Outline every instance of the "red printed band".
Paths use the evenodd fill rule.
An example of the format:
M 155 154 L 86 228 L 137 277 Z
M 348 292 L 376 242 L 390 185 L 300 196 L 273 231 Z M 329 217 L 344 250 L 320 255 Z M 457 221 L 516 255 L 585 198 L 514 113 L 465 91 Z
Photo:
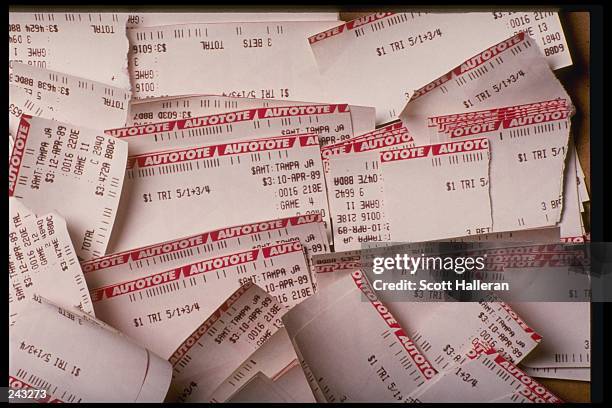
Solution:
M 270 258 L 283 255 L 290 253 L 296 252 L 300 252 L 304 249 L 299 241 L 291 241 L 276 245 L 272 245 L 261 248 L 264 258 Z
M 380 149 L 413 142 L 412 136 L 407 132 L 398 131 L 398 133 L 392 134 L 384 133 L 377 137 L 360 141 L 354 142 L 354 153 L 363 152 Z
M 333 28 L 309 37 L 309 43 L 313 44 L 328 38 L 341 34 L 345 29 L 352 30 L 360 27 L 364 25 L 372 23 L 390 16 L 397 13 L 386 12 L 386 13 L 381 12 L 364 16 Z
M 24 381 L 10 375 L 8 377 L 8 387 L 12 389 L 37 389 L 34 386 Z M 43 398 L 31 398 L 40 403 L 64 403 L 65 401 L 59 399 L 52 396 L 50 392 L 46 389 L 47 396 Z
M 538 403 L 559 403 L 563 402 L 562 400 L 516 366 L 507 360 L 500 354 L 498 353 L 493 360 L 495 364 L 513 377 L 522 385 L 521 389 L 517 391 L 520 395 L 526 398 L 531 402 Z
M 537 342 L 541 342 L 542 336 L 536 332 L 533 328 L 529 327 L 525 321 L 521 319 L 519 315 L 505 302 L 498 302 L 501 306 L 515 322 L 517 322 L 522 329 L 523 329 L 525 333 L 529 333 L 531 338 Z
M 279 107 L 262 108 L 258 109 L 257 118 L 260 119 L 265 119 L 279 117 L 314 115 L 319 115 L 350 112 L 349 104 L 328 104 L 326 105 L 305 105 L 301 106 Z
M 322 222 L 322 217 L 320 213 L 314 213 L 300 216 L 293 216 L 285 218 L 226 228 L 182 238 L 153 245 L 147 246 L 124 252 L 82 262 L 81 267 L 84 273 L 92 272 L 114 267 L 132 261 L 136 261 L 184 250 L 203 245 L 209 242 L 217 242 L 233 238 L 274 230 L 285 228 L 289 225 L 296 226 L 312 223 L 317 223 Z
M 322 264 L 314 266 L 315 273 L 329 273 L 341 271 L 360 269 L 363 265 L 359 262 L 343 262 L 341 263 Z
M 394 334 L 407 352 L 421 373 L 426 379 L 430 379 L 438 373 L 431 365 L 424 355 L 423 356 L 409 337 L 402 329 L 399 324 L 389 311 L 385 305 L 380 302 L 360 269 L 351 274 L 353 281 L 374 307 L 385 322 L 389 328 L 393 329 Z
M 464 62 L 452 70 L 414 92 L 411 98 L 412 101 L 430 92 L 450 80 L 454 76 L 459 76 L 467 72 L 476 68 L 485 63 L 489 60 L 516 46 L 525 40 L 525 34 L 522 31 L 514 36 L 499 43 L 485 50 Z
M 396 150 L 384 151 L 380 153 L 380 158 L 382 163 L 403 160 L 423 158 L 430 156 L 428 155 L 437 156 L 451 154 L 455 154 L 481 150 L 488 150 L 489 146 L 489 142 L 487 138 L 480 138 L 478 139 L 471 139 L 458 142 L 450 142 L 431 145 L 419 146 Z
M 129 281 L 90 290 L 92 301 L 95 302 L 147 289 L 184 278 L 188 278 L 199 274 L 211 272 L 221 269 L 255 261 L 258 259 L 259 249 L 256 249 L 248 251 L 226 255 L 201 261 L 170 270 Z
M 9 160 L 9 197 L 14 195 L 24 154 L 28 136 L 29 136 L 30 126 L 29 120 L 33 117 L 25 114 L 22 114 L 17 132 L 15 136 L 14 144 L 11 156 Z
M 301 147 L 315 146 L 319 146 L 318 136 L 310 134 L 308 135 L 295 135 L 236 142 L 217 145 L 210 145 L 179 150 L 143 154 L 129 157 L 127 169 L 131 169 L 137 166 L 141 168 L 157 166 L 211 158 L 217 156 L 225 156 L 252 153 L 266 151 L 290 149 L 294 147 L 297 139 Z
M 244 293 L 253 286 L 253 283 L 249 281 L 244 285 L 239 288 L 216 310 L 212 313 L 210 317 L 199 326 L 176 350 L 170 357 L 169 361 L 173 367 L 183 358 L 198 341 L 203 336 L 207 333 L 210 328 L 216 323 L 223 313 L 229 309 L 235 302 L 239 300 Z

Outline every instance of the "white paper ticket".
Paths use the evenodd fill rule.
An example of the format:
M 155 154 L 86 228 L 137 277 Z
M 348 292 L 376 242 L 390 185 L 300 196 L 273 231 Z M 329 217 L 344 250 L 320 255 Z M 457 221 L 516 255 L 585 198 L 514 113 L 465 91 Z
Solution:
M 503 106 L 514 106 L 558 99 L 571 100 L 530 37 L 520 33 L 482 51 L 415 91 L 399 117 L 412 133 L 417 145 L 427 143 L 428 137 L 427 125 L 429 117 L 497 108 Z
M 318 212 L 329 226 L 327 200 L 318 139 L 316 135 L 296 135 L 215 145 L 203 145 L 193 148 L 132 156 L 128 159 L 129 163 L 115 230 L 108 252 L 119 252 L 230 225 L 237 225 L 285 216 L 303 215 Z M 164 220 L 162 225 L 150 220 Z M 196 214 L 207 214 L 203 218 Z
M 69 123 L 79 126 L 102 130 L 115 127 L 121 127 L 126 124 L 129 106 L 130 94 L 129 90 L 74 76 L 25 64 L 14 63 L 9 83 L 18 87 L 24 88 L 26 92 L 14 92 L 13 86 L 10 88 L 9 103 L 9 121 L 9 130 L 15 135 L 20 118 L 12 112 L 19 110 L 23 113 Z M 11 104 L 14 106 L 11 113 Z
M 309 40 L 323 79 L 325 98 L 331 100 L 339 99 L 355 104 L 366 104 L 377 108 L 377 123 L 383 123 L 396 118 L 413 91 L 441 75 L 464 60 L 519 32 L 532 36 L 546 60 L 555 69 L 572 64 L 569 51 L 557 13 L 550 12 L 508 13 L 377 13 L 365 16 L 312 36 Z M 377 78 L 376 86 L 358 86 L 364 78 Z
M 321 145 L 349 139 L 353 137 L 352 119 L 350 107 L 344 103 L 343 105 L 316 105 L 249 109 L 207 116 L 161 122 L 107 130 L 107 134 L 127 141 L 130 146 L 130 155 L 134 155 L 210 143 L 278 136 L 283 135 L 288 136 L 309 133 L 318 134 Z
M 270 403 L 286 403 L 297 402 L 291 395 L 278 384 L 273 381 L 264 374 L 260 372 L 258 372 L 245 384 L 235 393 L 231 397 L 227 402 L 238 403 L 245 403 L 254 402 L 259 403 L 263 402 Z
M 237 368 L 229 375 L 222 384 L 217 387 L 210 397 L 210 402 L 225 402 L 258 371 L 271 378 L 285 375 L 287 370 L 297 366 L 299 371 L 301 372 L 293 346 L 285 329 L 280 328 L 261 346 L 252 354 Z M 304 378 L 304 383 L 309 393 L 310 393 L 306 380 Z
M 563 379 L 579 381 L 591 381 L 591 372 L 590 368 L 569 368 L 565 367 L 555 368 L 539 368 L 521 367 L 522 370 L 528 375 L 532 377 L 546 378 Z
M 309 214 L 223 228 L 156 244 L 133 249 L 82 262 L 81 264 L 88 286 L 94 288 L 104 286 L 120 280 L 133 279 L 170 269 L 204 258 L 235 252 L 241 249 L 253 249 L 272 244 L 299 240 L 308 256 L 329 251 L 329 246 L 323 220 L 320 214 Z
M 421 351 L 438 371 L 442 371 L 463 360 L 463 350 L 476 338 L 486 342 L 504 356 L 507 360 L 518 363 L 531 353 L 542 341 L 542 336 L 530 325 L 508 305 L 494 295 L 476 302 L 429 303 L 429 308 L 404 301 L 385 302 L 401 324 L 407 331 Z
M 127 55 L 129 46 L 125 31 L 127 16 L 109 13 L 43 13 L 9 12 L 9 62 L 19 62 L 53 70 L 128 89 L 130 85 L 127 70 Z
M 511 304 L 514 309 L 523 316 L 529 316 L 529 320 L 544 338 L 540 346 L 521 363 L 525 366 L 534 368 L 549 367 L 590 367 L 591 349 L 591 324 L 590 303 L 586 302 L 520 302 Z M 538 273 L 537 268 L 531 273 Z
M 169 358 L 173 368 L 173 378 L 168 398 L 170 401 L 187 402 L 207 402 L 214 391 L 241 363 L 259 347 L 265 344 L 282 325 L 281 317 L 287 311 L 273 297 L 256 285 L 249 283 L 239 288 L 180 344 Z
M 281 21 L 333 21 L 337 23 L 340 14 L 332 12 L 308 12 L 304 13 L 288 12 L 277 12 L 253 13 L 245 12 L 241 13 L 237 12 L 167 12 L 147 12 L 129 13 L 127 20 L 127 28 L 147 27 L 165 25 L 169 25 L 193 23 L 245 22 L 268 21 L 278 22 Z
M 319 402 L 365 401 L 388 402 L 407 401 L 410 394 L 435 378 L 437 372 L 420 352 L 383 303 L 378 300 L 360 272 L 356 271 L 352 275 L 347 275 L 333 285 L 289 311 L 283 318 L 287 330 L 291 337 L 314 395 Z
M 474 137 L 480 138 L 485 137 L 490 141 L 492 155 L 490 166 L 491 189 L 490 189 L 494 231 L 516 230 L 554 226 L 560 219 L 562 206 L 563 172 L 568 146 L 571 110 L 557 110 L 553 112 L 544 112 L 478 124 L 462 124 L 439 135 L 452 140 L 470 140 Z M 516 197 L 522 197 L 517 202 Z M 508 174 L 514 176 L 509 179 Z
M 579 190 L 579 177 L 577 169 L 577 153 L 573 142 L 573 138 L 570 137 L 564 172 L 563 199 L 563 205 L 562 212 L 559 224 L 561 239 L 565 242 L 569 242 L 584 237 L 585 233 L 582 223 L 582 219 L 580 207 L 581 204 Z
M 385 202 L 384 183 L 380 168 L 380 163 L 378 151 L 383 150 L 405 148 L 413 146 L 413 140 L 405 127 L 391 132 L 383 132 L 374 137 L 368 138 L 359 138 L 340 145 L 327 146 L 321 150 L 327 166 L 326 181 L 329 193 L 328 198 L 332 223 L 335 252 L 359 248 L 362 242 L 377 241 L 390 241 L 389 226 L 385 212 Z
M 127 143 L 105 135 L 101 132 L 41 118 L 22 115 L 9 165 L 9 195 L 19 198 L 37 214 L 55 210 L 66 220 L 71 238 L 79 259 L 90 259 L 104 255 L 109 239 L 121 193 L 127 158 Z
M 130 41 L 129 65 L 133 91 L 136 98 L 194 94 L 220 94 L 230 96 L 301 100 L 320 100 L 322 92 L 319 73 L 307 39 L 309 35 L 334 27 L 338 22 L 328 21 L 317 21 L 309 22 L 299 21 L 295 22 L 234 22 L 174 25 L 131 29 L 126 32 Z M 180 61 L 191 61 L 187 65 Z
M 180 342 L 188 336 L 201 321 L 209 315 L 242 284 L 251 281 L 259 285 L 274 296 L 279 303 L 286 307 L 293 306 L 313 294 L 314 290 L 302 247 L 299 242 L 293 241 L 255 249 L 242 250 L 234 253 L 212 257 L 203 257 L 194 262 L 136 279 L 126 278 L 101 287 L 91 287 L 90 291 L 96 314 L 100 319 L 113 326 L 164 358 L 170 356 Z
M 130 104 L 130 112 L 126 126 L 140 125 L 163 121 L 192 118 L 202 116 L 208 116 L 236 111 L 261 108 L 298 106 L 303 105 L 328 105 L 330 104 L 273 99 L 247 98 L 213 95 L 199 95 L 195 96 L 151 98 L 140 100 L 132 100 Z M 375 109 L 371 107 L 350 105 L 349 109 L 351 113 L 352 129 L 354 136 L 375 130 Z
M 43 296 L 58 304 L 78 308 L 93 315 L 93 307 L 86 284 L 67 230 L 65 221 L 56 214 L 51 213 L 38 217 L 24 217 L 20 213 L 9 217 L 9 319 L 12 324 L 18 317 L 19 312 L 35 294 Z
M 307 403 L 314 403 L 316 402 L 304 373 L 300 365 L 296 360 L 296 365 L 284 372 L 281 376 L 274 378 L 275 383 L 277 384 L 290 394 L 296 402 Z
M 489 141 L 485 138 L 463 141 L 421 146 L 391 151 L 380 152 L 381 166 L 385 189 L 385 208 L 392 240 L 414 242 L 491 232 L 491 210 L 489 194 Z
M 18 389 L 25 388 L 42 389 L 46 391 L 46 402 L 163 402 L 172 377 L 170 364 L 148 350 L 134 344 L 131 340 L 117 332 L 110 330 L 92 317 L 74 309 L 60 307 L 42 298 L 38 297 L 31 301 L 9 333 L 9 387 Z
M 563 401 L 542 385 L 529 376 L 499 353 L 492 347 L 483 345 L 476 340 L 475 343 L 466 354 L 467 357 L 463 363 L 457 365 L 438 375 L 437 380 L 427 388 L 420 390 L 412 395 L 414 402 L 487 402 L 542 403 L 559 403 Z

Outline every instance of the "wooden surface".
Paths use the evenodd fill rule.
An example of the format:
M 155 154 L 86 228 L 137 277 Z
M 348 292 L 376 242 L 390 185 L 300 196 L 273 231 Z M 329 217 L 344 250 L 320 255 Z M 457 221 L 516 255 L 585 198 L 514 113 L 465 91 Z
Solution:
M 576 113 L 572 120 L 572 130 L 580 161 L 585 174 L 587 188 L 590 193 L 590 154 L 589 97 L 590 21 L 588 12 L 559 13 L 574 65 L 555 71 L 558 77 L 564 86 L 576 108 Z M 590 383 L 578 381 L 547 379 L 537 379 L 566 402 L 590 402 Z M 351 12 L 340 13 L 340 20 L 348 21 L 371 12 L 365 12 L 355 13 Z M 589 231 L 590 219 L 588 211 L 590 207 L 585 203 L 586 214 L 585 219 L 585 226 Z

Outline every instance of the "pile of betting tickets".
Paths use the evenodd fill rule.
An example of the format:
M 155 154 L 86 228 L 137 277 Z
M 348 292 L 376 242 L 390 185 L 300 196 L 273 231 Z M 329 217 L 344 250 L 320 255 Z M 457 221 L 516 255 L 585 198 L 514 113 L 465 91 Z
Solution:
M 384 302 L 359 266 L 364 242 L 400 242 L 522 240 L 559 243 L 589 240 L 580 216 L 588 196 L 571 134 L 571 119 L 576 110 L 554 71 L 573 64 L 558 15 L 552 12 L 376 13 L 343 23 L 337 13 L 9 13 L 9 357 L 9 386 L 36 401 L 323 402 L 358 401 L 559 402 L 559 397 L 540 383 L 538 377 L 590 380 L 590 314 L 588 301 L 504 303 L 500 297 L 480 302 Z M 545 247 L 526 256 L 546 259 Z

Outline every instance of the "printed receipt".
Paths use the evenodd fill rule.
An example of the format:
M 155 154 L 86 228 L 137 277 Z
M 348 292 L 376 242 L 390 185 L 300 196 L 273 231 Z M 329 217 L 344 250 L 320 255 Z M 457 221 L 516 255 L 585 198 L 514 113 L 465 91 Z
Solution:
M 213 95 L 199 95 L 196 96 L 151 98 L 131 101 L 127 126 L 133 126 L 147 124 L 162 121 L 184 119 L 221 114 L 237 111 L 262 108 L 320 105 L 330 105 L 330 104 L 273 99 L 247 98 Z M 375 109 L 371 107 L 350 105 L 349 109 L 351 113 L 352 129 L 354 135 L 358 135 L 375 130 Z M 324 135 L 335 126 L 332 124 L 320 123 L 319 127 Z M 329 141 L 324 139 L 326 143 L 331 142 L 337 138 L 331 136 Z M 326 119 L 319 117 L 313 120 L 317 122 Z
M 381 167 L 385 188 L 385 207 L 390 226 L 391 239 L 395 241 L 417 242 L 491 232 L 492 227 L 489 191 L 489 142 L 486 138 L 413 147 L 404 149 L 380 152 Z
M 22 115 L 9 165 L 9 195 L 20 199 L 37 214 L 56 210 L 65 219 L 78 257 L 83 260 L 103 256 L 105 253 L 119 202 L 127 158 L 127 143 L 105 135 L 101 132 L 24 114 Z
M 193 262 L 135 279 L 123 278 L 101 287 L 91 287 L 90 292 L 97 317 L 116 328 L 164 358 L 168 358 L 182 340 L 186 338 L 201 321 L 209 315 L 240 286 L 248 282 L 256 283 L 273 295 L 278 303 L 285 307 L 292 307 L 313 294 L 314 289 L 302 247 L 299 242 L 293 241 L 255 249 L 243 250 L 228 254 L 211 257 L 203 257 Z
M 571 109 L 563 106 L 559 109 L 549 110 L 548 104 L 556 105 L 558 101 L 554 100 L 535 104 L 532 111 L 522 112 L 483 122 L 466 122 L 438 133 L 438 138 L 453 140 L 480 140 L 475 138 L 486 138 L 490 141 L 492 157 L 490 167 L 491 187 L 490 191 L 494 231 L 504 231 L 548 227 L 556 225 L 560 221 L 562 205 L 564 165 L 568 149 Z M 523 107 L 510 106 L 499 110 L 515 110 Z M 517 202 L 516 197 L 522 197 Z
M 332 101 L 340 100 L 355 104 L 364 104 L 376 107 L 377 123 L 385 123 L 395 119 L 414 91 L 441 75 L 465 59 L 519 32 L 532 36 L 539 49 L 554 70 L 571 64 L 570 54 L 557 13 L 549 12 L 509 13 L 378 13 L 365 16 L 311 36 L 309 40 L 324 83 L 324 99 Z M 364 78 L 377 78 L 376 86 L 355 86 L 363 82 Z M 408 126 L 411 131 L 416 130 Z
M 282 326 L 281 316 L 287 311 L 272 296 L 256 285 L 249 283 L 238 289 L 215 311 L 183 341 L 169 359 L 173 367 L 173 378 L 168 399 L 172 401 L 185 402 L 203 402 L 208 400 L 215 389 L 250 355 L 258 348 L 266 343 Z
M 120 88 L 74 76 L 29 65 L 14 62 L 12 73 L 10 73 L 9 114 L 9 130 L 13 135 L 17 133 L 20 115 L 24 113 L 71 124 L 101 130 L 111 127 L 120 127 L 125 125 L 129 106 L 130 94 L 129 90 Z M 18 87 L 23 89 L 14 89 Z
M 289 216 L 321 213 L 329 229 L 327 200 L 318 139 L 316 135 L 297 135 L 213 145 L 204 145 L 187 149 L 139 155 L 130 157 L 118 216 L 109 252 L 118 252 L 141 246 L 153 244 L 221 227 L 270 219 L 280 216 Z M 184 214 L 206 214 L 206 217 L 185 217 Z M 158 223 L 151 220 L 163 220 L 163 227 Z
M 355 271 L 291 310 L 282 318 L 285 324 L 312 390 L 318 402 L 368 401 L 385 402 L 409 401 L 409 395 L 420 387 L 424 386 L 434 379 L 438 373 L 420 352 L 383 303 L 379 301 L 360 271 Z
M 16 389 L 27 388 L 44 389 L 47 393 L 43 402 L 163 402 L 169 386 L 172 372 L 170 364 L 148 350 L 138 346 L 125 336 L 78 310 L 60 307 L 43 298 L 37 297 L 30 301 L 9 333 L 9 387 Z
M 180 266 L 207 257 L 211 257 L 239 251 L 245 249 L 253 249 L 272 244 L 295 241 L 300 242 L 309 258 L 314 254 L 329 252 L 329 246 L 325 228 L 321 214 L 310 214 L 222 228 L 194 235 L 109 255 L 80 263 L 88 286 L 93 288 L 100 287 L 128 278 L 138 278 Z
M 234 22 L 173 25 L 130 29 L 127 33 L 130 43 L 129 65 L 133 91 L 136 98 L 156 97 L 171 95 L 205 94 L 209 93 L 231 96 L 273 99 L 320 100 L 322 93 L 319 73 L 307 40 L 308 36 L 338 25 L 333 21 L 317 21 L 311 22 L 296 21 L 292 22 Z M 204 75 L 201 67 L 206 67 Z M 191 61 L 186 64 L 180 61 Z
M 35 294 L 44 296 L 57 304 L 78 308 L 93 315 L 93 307 L 85 280 L 69 236 L 65 221 L 55 213 L 51 213 L 38 217 L 33 216 L 28 217 L 21 213 L 15 212 L 9 218 L 9 314 L 10 324 L 14 323 L 22 309 Z
M 134 155 L 193 146 L 210 143 L 278 136 L 286 136 L 310 133 L 317 134 L 322 145 L 350 139 L 354 136 L 352 114 L 349 105 L 315 105 L 250 109 L 194 118 L 175 120 L 108 130 L 107 134 L 128 141 L 130 146 L 130 155 Z
M 562 99 L 571 100 L 530 37 L 523 33 L 519 33 L 474 55 L 414 92 L 400 115 L 402 121 L 413 134 L 416 144 L 427 144 L 429 133 L 427 129 L 427 117 L 469 112 L 467 111 L 493 109 L 503 106 L 513 106 L 547 100 Z
M 108 13 L 43 13 L 9 12 L 9 63 L 18 62 L 85 78 L 90 80 L 113 85 L 126 89 L 130 87 L 127 69 L 127 55 L 129 46 L 125 28 L 128 15 Z

